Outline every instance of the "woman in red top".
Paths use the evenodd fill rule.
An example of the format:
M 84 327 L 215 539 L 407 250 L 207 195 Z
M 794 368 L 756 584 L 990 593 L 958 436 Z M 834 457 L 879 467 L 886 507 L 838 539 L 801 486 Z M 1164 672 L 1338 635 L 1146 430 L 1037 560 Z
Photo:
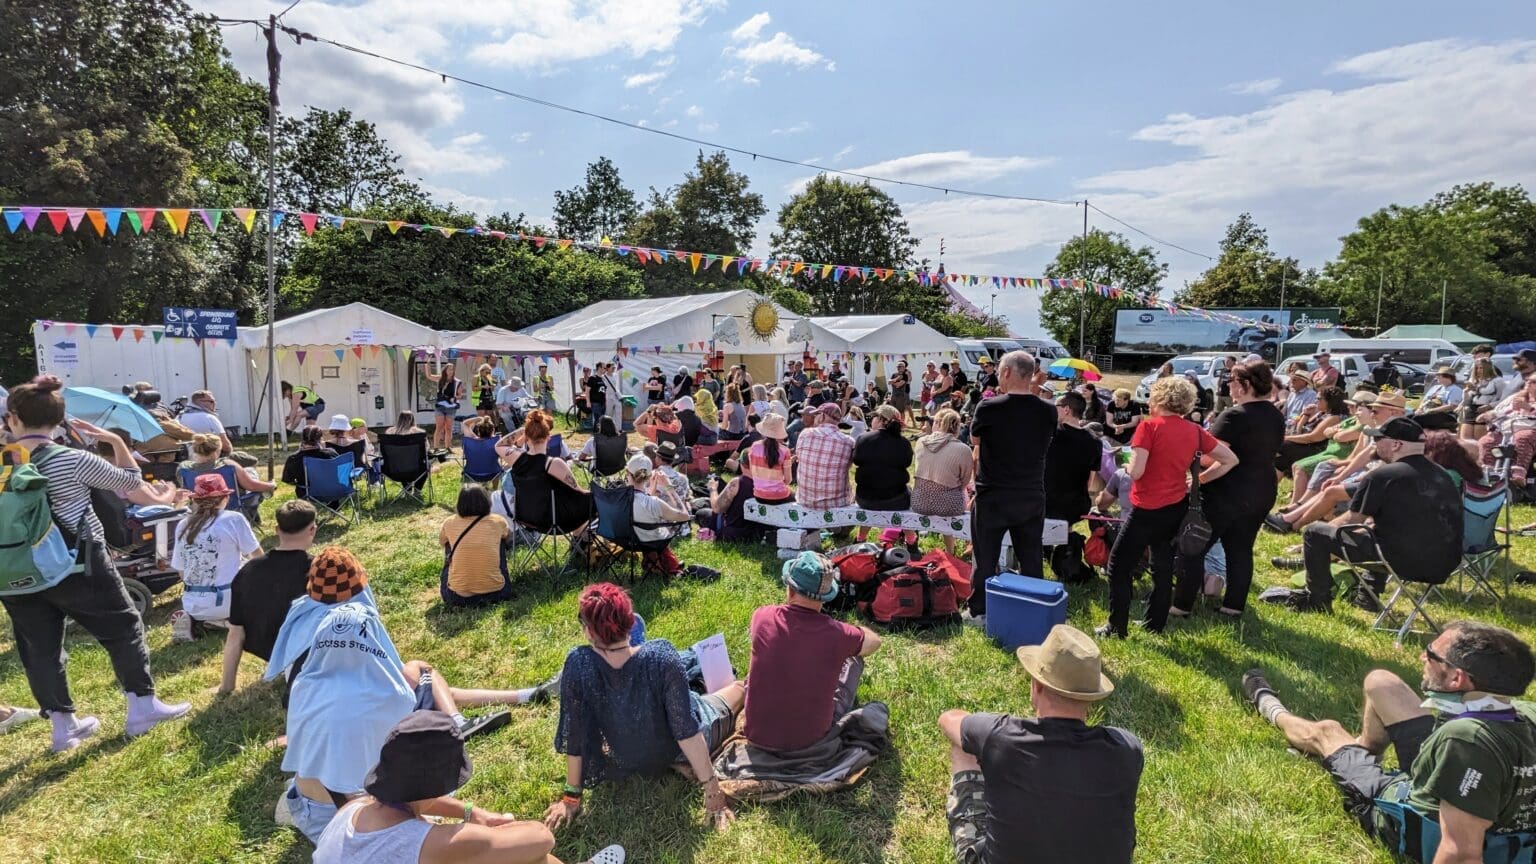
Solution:
M 1214 461 L 1200 473 L 1201 484 L 1215 480 L 1238 463 L 1233 451 L 1200 426 L 1183 418 L 1194 406 L 1197 397 L 1194 387 L 1181 376 L 1160 378 L 1152 386 L 1148 402 L 1150 416 L 1137 424 L 1131 443 L 1133 456 L 1128 471 L 1133 481 L 1130 493 L 1132 509 L 1112 549 L 1109 562 L 1110 596 L 1109 621 L 1095 632 L 1100 636 L 1126 637 L 1132 596 L 1132 577 L 1144 553 L 1150 548 L 1154 586 L 1143 623 L 1146 631 L 1161 632 L 1167 622 L 1175 558 L 1174 541 L 1187 510 L 1189 469 L 1198 451 Z

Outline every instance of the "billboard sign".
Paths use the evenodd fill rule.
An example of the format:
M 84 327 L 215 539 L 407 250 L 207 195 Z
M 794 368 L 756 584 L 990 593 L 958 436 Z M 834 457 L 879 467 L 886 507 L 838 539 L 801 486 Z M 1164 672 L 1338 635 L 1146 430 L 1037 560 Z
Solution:
M 235 340 L 237 333 L 237 318 L 235 310 L 183 307 L 163 307 L 164 336 L 172 338 Z
M 1272 362 L 1277 358 L 1279 344 L 1295 329 L 1325 322 L 1337 325 L 1341 316 L 1339 307 L 1295 307 L 1285 309 L 1245 308 L 1225 308 L 1208 310 L 1279 326 L 1287 330 L 1272 330 L 1257 326 L 1205 319 L 1191 314 L 1173 314 L 1157 309 L 1124 309 L 1117 312 L 1114 353 L 1121 354 L 1174 355 L 1205 351 L 1229 351 L 1242 354 L 1256 353 Z

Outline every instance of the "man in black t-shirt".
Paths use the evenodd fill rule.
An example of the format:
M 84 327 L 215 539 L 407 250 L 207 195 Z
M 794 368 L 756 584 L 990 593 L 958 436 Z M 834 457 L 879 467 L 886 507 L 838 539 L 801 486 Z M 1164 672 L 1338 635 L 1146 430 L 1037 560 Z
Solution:
M 1106 408 L 1105 434 L 1120 445 L 1128 445 L 1144 412 L 1141 405 L 1133 401 L 1131 391 L 1117 388 L 1113 395 L 1113 399 Z
M 278 507 L 275 518 L 279 543 L 275 549 L 242 565 L 231 585 L 231 605 L 219 694 L 228 694 L 236 688 L 239 663 L 242 651 L 268 662 L 277 636 L 293 600 L 306 593 L 311 560 L 308 549 L 314 544 L 316 529 L 316 508 L 305 500 L 290 500 Z
M 993 360 L 989 357 L 985 357 L 980 360 L 980 370 L 977 380 L 977 389 L 983 392 L 990 389 L 995 391 L 998 386 L 998 377 Z M 958 384 L 963 373 L 957 373 L 956 382 Z
M 591 421 L 595 430 L 597 419 L 607 413 L 607 382 L 604 374 L 605 364 L 599 363 L 597 367 L 584 383 L 587 395 L 588 407 L 591 413 Z
M 1002 357 L 999 385 L 1002 394 L 982 401 L 976 410 L 970 432 L 976 455 L 976 491 L 971 510 L 971 530 L 975 563 L 969 613 L 972 621 L 983 625 L 986 610 L 985 581 L 998 572 L 1003 534 L 1010 535 L 1020 571 L 1025 575 L 1043 575 L 1042 535 L 1046 510 L 1045 458 L 1057 425 L 1056 410 L 1034 394 L 1035 360 L 1027 351 L 1013 351 Z
M 1091 506 L 1089 485 L 1096 480 L 1103 456 L 1102 446 L 1097 438 L 1082 428 L 1082 417 L 1086 408 L 1086 400 L 1081 394 L 1069 391 L 1056 399 L 1058 426 L 1048 448 L 1045 468 L 1046 518 L 1063 520 L 1070 526 L 1084 518 Z M 1082 560 L 1085 537 L 1073 531 L 1068 534 L 1068 544 L 1052 548 L 1051 569 L 1061 582 L 1076 582 L 1092 575 Z
M 1087 635 L 1067 625 L 1055 625 L 1042 645 L 1021 647 L 1015 653 L 1029 675 L 1034 718 L 949 710 L 940 715 L 939 726 L 949 740 L 952 778 L 946 815 L 958 864 L 1130 864 L 1136 842 L 1135 804 L 1145 758 L 1140 740 L 1127 730 L 1085 723 L 1092 704 L 1112 694 L 1114 684 L 1103 674 L 1099 649 Z
M 1312 523 L 1303 531 L 1303 553 L 1307 575 L 1307 587 L 1278 598 L 1299 611 L 1330 611 L 1333 594 L 1332 556 L 1338 555 L 1357 562 L 1384 559 L 1400 577 L 1410 581 L 1432 581 L 1446 578 L 1461 562 L 1464 521 L 1462 495 L 1451 475 L 1424 456 L 1424 430 L 1410 418 L 1399 417 L 1362 433 L 1375 440 L 1376 455 L 1386 463 L 1366 473 L 1345 514 L 1329 523 Z M 1368 519 L 1372 521 L 1368 532 L 1358 528 Z M 1378 578 L 1372 586 L 1379 593 L 1383 586 Z
M 666 401 L 668 388 L 667 380 L 660 366 L 652 367 L 650 377 L 646 380 L 645 389 L 648 405 L 654 405 Z
M 1233 370 L 1236 366 L 1237 358 L 1231 354 L 1224 358 L 1223 364 L 1215 374 L 1214 399 L 1214 410 L 1211 416 L 1213 417 L 1232 406 L 1233 402 L 1230 390 Z

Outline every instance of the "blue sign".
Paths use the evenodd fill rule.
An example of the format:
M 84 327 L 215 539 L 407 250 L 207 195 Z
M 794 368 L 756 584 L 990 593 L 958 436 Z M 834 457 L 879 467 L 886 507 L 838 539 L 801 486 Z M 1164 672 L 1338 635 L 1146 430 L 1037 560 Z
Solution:
M 190 307 L 163 307 L 164 333 L 165 337 L 228 340 L 233 341 L 237 335 L 237 319 L 235 310 L 194 308 Z

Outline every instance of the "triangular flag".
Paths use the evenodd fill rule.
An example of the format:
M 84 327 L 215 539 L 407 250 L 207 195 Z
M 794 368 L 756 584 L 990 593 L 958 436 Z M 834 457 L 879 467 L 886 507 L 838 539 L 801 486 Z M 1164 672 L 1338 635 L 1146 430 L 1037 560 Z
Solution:
M 346 223 L 345 217 L 334 215 L 328 215 L 326 218 L 329 223 L 333 228 L 340 229 L 344 227 Z
M 134 210 L 126 210 L 125 214 L 135 235 L 142 233 L 142 220 L 140 214 Z
M 439 226 L 436 229 L 445 237 L 450 237 L 461 229 Z
M 798 275 L 803 271 L 806 266 L 805 262 L 794 262 L 791 271 L 791 275 Z
M 245 229 L 249 233 L 253 230 L 254 220 L 257 211 L 251 208 L 234 208 L 232 211 L 238 221 Z
M 164 336 L 163 330 L 152 330 L 151 333 L 154 343 L 158 344 Z
M 89 324 L 85 325 L 88 338 L 94 338 L 95 334 L 99 328 L 100 325 Z M 67 332 L 68 328 L 66 328 Z
M 46 212 L 49 220 L 57 234 L 62 234 L 67 220 L 67 214 L 61 210 L 51 210 Z
M 77 325 L 71 323 L 67 323 L 63 325 L 67 335 L 73 335 Z M 46 323 L 44 329 L 48 329 Z
M 334 349 L 334 353 L 338 362 L 338 363 L 343 361 L 346 353 L 345 349 Z
M 141 328 L 135 327 L 133 330 L 135 344 L 141 342 L 146 332 Z
M 299 349 L 294 352 L 297 359 L 298 364 L 302 366 L 308 353 L 306 350 Z
M 157 209 L 153 208 L 139 208 L 137 212 L 142 230 L 146 232 L 152 230 Z
M 697 273 L 703 256 L 699 252 L 694 252 L 688 255 L 688 259 L 693 273 Z
M 827 278 L 833 270 L 833 265 L 827 264 L 823 264 L 821 267 L 821 278 Z
M 191 212 L 187 209 L 177 208 L 163 211 L 165 216 L 166 220 L 170 225 L 174 234 L 184 234 L 187 228 Z
M 561 250 L 565 250 L 569 248 L 573 241 L 570 239 L 562 239 L 558 241 L 558 245 Z
M 205 208 L 197 210 L 204 223 L 211 233 L 216 233 L 224 211 L 218 208 L 210 209 Z
M 396 359 L 397 355 L 396 350 L 393 346 L 385 346 L 384 350 L 387 356 L 391 359 Z
M 380 346 L 376 345 L 370 345 L 370 355 L 376 358 L 380 352 Z
M 299 218 L 306 236 L 311 236 L 314 232 L 318 217 L 316 213 L 310 213 L 305 212 L 298 214 Z
M 540 236 L 536 236 L 532 238 L 536 248 L 541 250 L 545 244 L 547 238 Z
M 104 236 L 106 228 L 106 220 L 102 211 L 93 209 L 86 212 L 86 216 L 90 223 L 97 232 L 99 236 Z
M 361 359 L 363 355 L 363 346 L 353 346 L 352 350 L 355 356 Z
M 125 331 L 125 328 L 121 326 L 112 326 L 111 331 L 115 342 L 119 340 Z
M 23 207 L 19 209 L 24 218 L 23 220 L 26 227 L 30 231 L 35 229 L 35 225 L 42 211 L 40 207 Z
M 4 217 L 7 225 L 10 232 L 14 233 L 18 227 L 22 224 L 24 218 L 22 213 L 18 210 L 4 210 Z
M 722 272 L 726 272 L 731 265 L 736 259 L 736 256 L 721 256 L 720 259 Z
M 69 224 L 72 230 L 78 230 L 79 225 L 84 217 L 86 212 L 84 208 L 67 208 L 65 212 L 67 216 Z
M 371 239 L 375 228 L 378 223 L 370 220 L 359 221 L 354 220 L 367 239 Z
M 120 208 L 104 208 L 102 212 L 106 222 L 107 230 L 114 235 L 117 233 L 123 212 Z
M 398 231 L 405 223 L 397 220 L 391 220 L 386 223 L 391 234 L 396 234 Z

